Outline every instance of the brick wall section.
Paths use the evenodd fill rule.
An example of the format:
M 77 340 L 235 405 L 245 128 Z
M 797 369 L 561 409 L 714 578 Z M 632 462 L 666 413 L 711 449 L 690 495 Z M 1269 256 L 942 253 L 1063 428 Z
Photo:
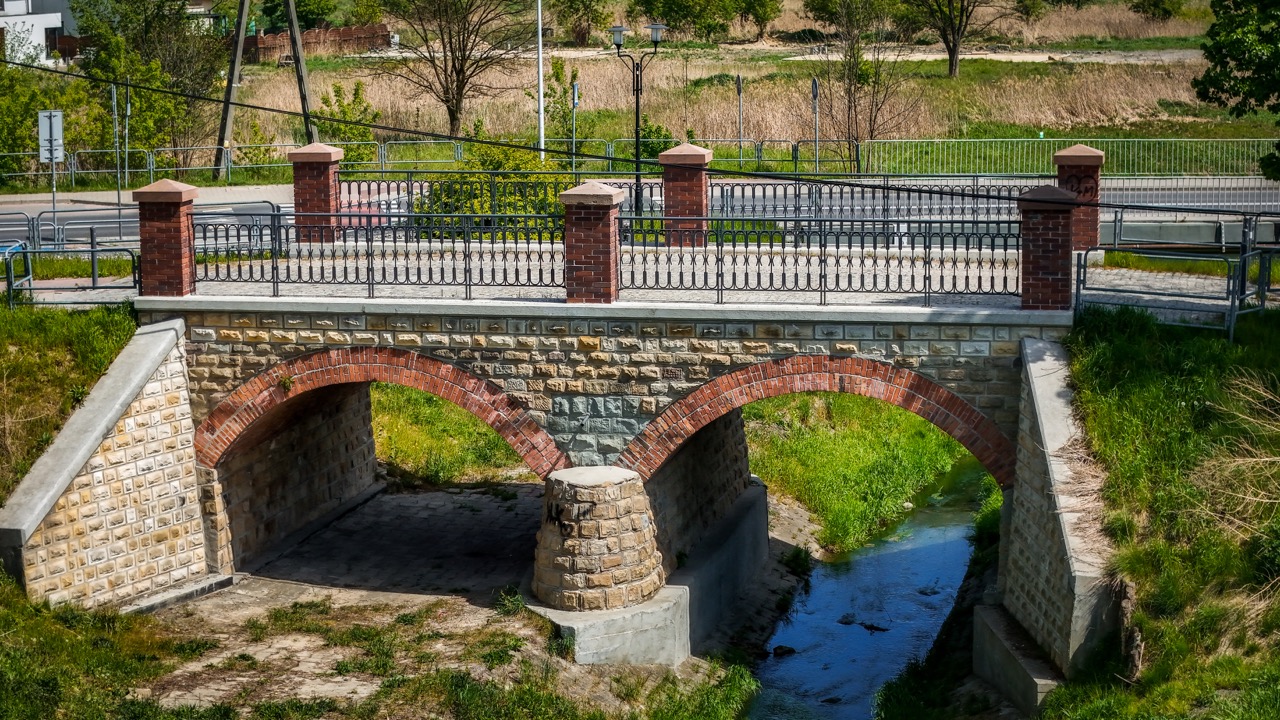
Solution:
M 707 425 L 692 436 L 644 484 L 653 509 L 657 533 L 657 546 L 662 556 L 664 568 L 668 576 L 676 570 L 681 558 L 690 554 L 716 522 L 723 518 L 749 484 L 750 476 L 748 453 L 741 410 L 735 409 Z
M 197 188 L 170 180 L 163 180 L 134 192 L 134 198 L 138 203 L 139 218 L 141 294 L 145 296 L 184 296 L 195 293 L 194 229 L 192 217 L 194 200 L 197 196 Z
M 226 453 L 215 470 L 230 531 L 231 565 L 240 571 L 281 540 L 373 487 L 376 465 L 368 382 L 330 386 L 301 396 L 271 409 Z M 228 558 L 218 558 L 219 563 L 226 564 Z
M 1057 168 L 1057 187 L 1074 194 L 1079 201 L 1086 203 L 1097 203 L 1100 199 L 1101 171 L 1105 157 L 1102 152 L 1084 145 L 1077 145 L 1055 154 L 1054 161 Z M 1080 206 L 1073 209 L 1072 250 L 1082 251 L 1099 245 L 1100 217 L 1099 207 L 1094 206 Z
M 1072 246 L 1074 234 L 1074 212 L 1079 209 L 1067 203 L 1075 199 L 1071 193 L 1051 186 L 1046 186 L 1025 193 L 1018 201 L 1021 214 L 1021 307 L 1025 310 L 1066 310 L 1071 308 L 1074 277 Z
M 276 370 L 257 380 L 268 368 L 320 352 L 350 353 L 333 361 L 361 379 L 408 383 L 435 394 L 450 393 L 511 441 L 513 428 L 529 443 L 520 454 L 542 475 L 560 465 L 611 465 L 644 427 L 674 403 L 713 379 L 793 356 L 863 363 L 848 374 L 871 373 L 871 383 L 846 382 L 848 391 L 875 392 L 874 378 L 891 370 L 922 378 L 954 394 L 1012 438 L 1017 429 L 1020 338 L 1058 339 L 1067 331 L 1060 326 L 873 321 L 845 324 L 805 322 L 708 322 L 688 320 L 585 319 L 439 315 L 424 305 L 421 314 L 356 314 L 290 312 L 277 301 L 264 301 L 262 312 L 186 312 L 193 387 L 193 412 L 198 423 L 235 392 L 234 404 L 248 403 L 274 383 Z M 422 378 L 406 364 L 412 357 L 432 368 Z M 455 379 L 429 380 L 447 372 L 440 365 L 460 371 Z M 471 381 L 483 388 L 476 399 L 463 387 Z M 829 389 L 832 379 L 820 374 L 811 381 Z M 173 315 L 142 311 L 143 321 Z M 291 366 L 278 371 L 298 376 L 300 372 Z M 817 389 L 796 381 L 795 390 Z M 239 431 L 230 426 L 226 431 L 228 439 Z M 403 357 L 388 364 L 377 358 Z
M 917 373 L 885 363 L 857 358 L 838 358 L 814 355 L 785 358 L 734 371 L 704 384 L 672 406 L 647 425 L 616 461 L 621 466 L 635 469 L 643 475 L 651 477 L 684 442 L 712 422 L 752 401 L 798 392 L 824 391 L 852 393 L 880 399 L 920 415 L 962 443 L 1003 486 L 1013 481 L 1013 444 L 997 425 L 961 397 Z
M 537 597 L 558 610 L 610 610 L 637 605 L 653 597 L 666 581 L 661 556 L 656 549 L 654 520 L 642 480 L 636 473 L 610 467 L 565 469 L 551 474 L 546 481 L 544 519 L 539 532 L 532 590 Z
M 564 252 L 566 299 L 568 303 L 611 303 L 617 300 L 620 256 L 619 211 L 623 192 L 598 183 L 591 182 L 562 193 L 559 198 L 565 207 Z
M 30 598 L 54 603 L 72 602 L 89 607 L 122 601 L 205 573 L 206 563 L 197 489 L 193 423 L 190 413 L 184 349 L 180 344 L 169 353 L 65 492 L 23 547 L 24 577 Z
M 344 156 L 344 150 L 317 143 L 290 152 L 288 156 L 293 166 L 294 210 L 297 215 L 295 219 L 299 242 L 313 242 L 332 241 L 334 228 L 339 225 L 339 218 L 335 216 L 340 210 L 340 190 L 338 176 L 340 162 Z
M 447 400 L 470 412 L 489 425 L 515 449 L 534 472 L 542 476 L 568 464 L 553 440 L 521 406 L 494 384 L 445 363 L 403 349 L 360 347 L 318 351 L 283 361 L 240 386 L 205 417 L 196 431 L 198 459 L 202 467 L 213 467 L 221 462 L 241 436 L 259 423 L 267 421 L 275 409 L 316 390 L 349 383 L 387 382 L 415 388 Z M 350 333 L 334 333 L 329 339 L 353 340 Z M 197 367 L 192 369 L 193 376 L 211 377 Z M 257 340 L 252 331 L 247 331 L 250 340 Z
M 706 245 L 707 217 L 710 213 L 708 166 L 712 156 L 709 150 L 686 143 L 659 154 L 658 160 L 663 166 L 663 181 L 664 223 L 668 245 L 681 246 L 702 246 Z

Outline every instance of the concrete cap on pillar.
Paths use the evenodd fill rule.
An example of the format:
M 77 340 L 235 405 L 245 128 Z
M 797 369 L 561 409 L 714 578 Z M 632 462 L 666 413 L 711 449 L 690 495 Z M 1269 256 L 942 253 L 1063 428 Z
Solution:
M 640 475 L 635 471 L 614 466 L 586 466 L 558 470 L 551 473 L 548 479 L 577 487 L 607 486 L 640 480 Z
M 665 151 L 658 155 L 658 163 L 665 165 L 689 165 L 706 166 L 711 162 L 713 155 L 711 150 L 688 143 L 684 143 L 676 147 Z
M 341 161 L 345 155 L 345 150 L 320 143 L 314 143 L 288 152 L 288 160 L 293 163 L 328 162 L 328 163 Z
M 620 204 L 626 195 L 624 190 L 593 181 L 589 181 L 583 184 L 560 193 L 559 198 L 560 202 L 565 205 L 586 206 L 611 206 Z
M 1017 203 L 1020 210 L 1052 210 L 1071 211 L 1075 205 L 1070 204 L 1077 200 L 1077 194 L 1054 185 L 1044 185 L 1032 189 L 1019 196 Z
M 195 200 L 198 196 L 198 189 L 194 186 L 169 179 L 163 179 L 132 192 L 133 202 L 162 203 L 179 203 Z
M 1100 166 L 1104 164 L 1105 156 L 1104 152 L 1082 144 L 1077 144 L 1054 153 L 1053 160 L 1056 166 Z

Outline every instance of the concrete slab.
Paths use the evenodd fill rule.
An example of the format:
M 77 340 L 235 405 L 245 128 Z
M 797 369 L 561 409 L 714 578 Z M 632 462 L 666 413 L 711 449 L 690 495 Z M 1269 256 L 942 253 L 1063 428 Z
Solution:
M 1045 658 L 1036 644 L 1001 606 L 980 605 L 974 608 L 973 665 L 975 674 L 995 687 L 1022 712 L 1029 716 L 1036 715 L 1046 695 L 1065 680 Z

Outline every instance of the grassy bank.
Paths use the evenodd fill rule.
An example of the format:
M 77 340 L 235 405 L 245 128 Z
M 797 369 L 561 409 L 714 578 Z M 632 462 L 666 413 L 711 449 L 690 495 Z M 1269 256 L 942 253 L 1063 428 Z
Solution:
M 945 472 L 964 452 L 959 443 L 917 416 L 883 402 L 859 396 L 812 392 L 755 402 L 744 408 L 753 470 L 773 491 L 795 497 L 818 517 L 823 527 L 819 538 L 823 545 L 838 551 L 857 547 L 877 531 L 893 524 L 907 512 L 903 504 Z
M 1049 697 L 1046 718 L 1099 719 L 1168 717 L 1272 718 L 1280 704 L 1280 599 L 1280 516 L 1275 513 L 1280 490 L 1274 462 L 1280 442 L 1273 416 L 1277 408 L 1275 369 L 1280 358 L 1280 317 L 1273 313 L 1242 319 L 1234 346 L 1217 334 L 1161 327 L 1140 311 L 1092 311 L 1084 315 L 1068 339 L 1077 402 L 1094 455 L 1110 472 L 1104 490 L 1107 530 L 1118 546 L 1113 571 L 1136 588 L 1137 603 L 1132 622 L 1134 655 L 1099 658 L 1094 677 L 1067 684 Z
M 54 436 L 75 406 L 82 402 L 94 384 L 131 337 L 136 326 L 130 307 L 99 308 L 87 311 L 21 307 L 12 310 L 0 308 L 0 505 L 5 500 Z

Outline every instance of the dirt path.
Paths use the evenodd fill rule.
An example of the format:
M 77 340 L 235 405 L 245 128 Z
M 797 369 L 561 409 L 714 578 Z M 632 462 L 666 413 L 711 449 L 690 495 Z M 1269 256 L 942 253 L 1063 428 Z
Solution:
M 968 49 L 962 52 L 962 59 L 984 59 L 1008 62 L 1037 63 L 1056 62 L 1114 64 L 1176 64 L 1201 61 L 1204 54 L 1198 49 L 1175 49 L 1130 51 L 1108 50 L 1027 50 L 999 47 Z M 813 52 L 815 45 L 790 45 L 761 42 L 757 43 L 727 44 L 718 46 L 717 52 L 741 54 L 781 53 L 794 52 L 784 60 L 799 61 L 824 61 L 838 59 L 835 53 Z M 570 59 L 608 58 L 614 55 L 613 51 L 596 48 L 558 48 L 547 51 L 549 55 Z M 940 46 L 912 47 L 903 49 L 901 59 L 915 61 L 948 59 L 945 50 Z

